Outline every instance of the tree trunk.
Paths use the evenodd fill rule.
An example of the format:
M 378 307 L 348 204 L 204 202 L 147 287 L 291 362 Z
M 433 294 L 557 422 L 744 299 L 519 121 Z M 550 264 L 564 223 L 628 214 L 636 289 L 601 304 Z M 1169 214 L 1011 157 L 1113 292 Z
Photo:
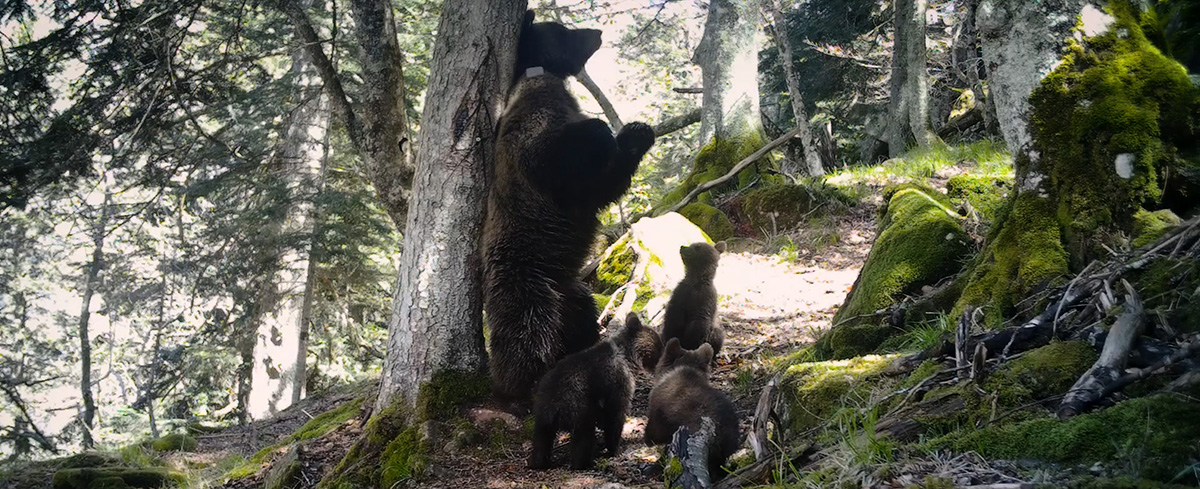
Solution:
M 988 322 L 994 324 L 1016 312 L 1016 302 L 1034 290 L 1119 247 L 1118 237 L 1132 231 L 1132 214 L 1161 196 L 1157 176 L 1172 164 L 1173 145 L 1196 137 L 1187 120 L 1197 93 L 1182 66 L 1166 58 L 1147 41 L 1140 27 L 1137 9 L 1127 1 L 1112 1 L 1102 10 L 1083 0 L 1044 2 L 1037 0 L 984 0 L 979 4 L 976 24 L 980 32 L 999 124 L 1014 159 L 1015 183 L 1010 212 L 993 226 L 991 237 L 971 274 L 959 306 L 988 306 Z
M 87 266 L 81 303 L 81 310 L 78 322 L 78 329 L 80 341 L 81 376 L 80 384 L 83 409 L 81 416 L 83 427 L 81 445 L 86 449 L 94 448 L 93 427 L 96 410 L 92 389 L 91 367 L 92 353 L 89 334 L 90 304 L 98 284 L 99 273 L 104 261 L 103 250 L 112 200 L 111 192 L 106 188 L 99 215 L 93 225 L 91 236 L 93 243 L 92 259 Z
M 432 60 L 416 160 L 417 168 L 412 206 L 389 327 L 389 341 L 377 404 L 379 411 L 396 402 L 414 403 L 421 387 L 443 373 L 486 376 L 482 320 L 481 264 L 478 254 L 488 184 L 493 161 L 495 131 L 504 97 L 512 79 L 517 42 L 526 2 L 472 2 L 468 0 L 447 0 L 444 4 Z
M 758 8 L 756 0 L 712 0 L 709 4 L 704 32 L 691 61 L 701 68 L 703 85 L 700 140 L 705 144 L 714 139 L 721 140 L 738 139 L 752 135 L 762 139 L 762 129 L 759 117 L 758 62 Z
M 793 66 L 794 57 L 784 14 L 779 0 L 767 0 L 765 7 L 772 19 L 771 33 L 780 52 L 794 118 L 794 124 L 799 130 L 799 136 L 803 145 L 804 163 L 801 168 L 805 176 L 818 176 L 824 174 L 823 162 L 819 153 L 817 139 L 811 129 L 802 94 L 800 90 L 800 81 Z
M 894 36 L 891 78 L 889 82 L 891 97 L 889 103 L 889 130 L 888 139 L 889 153 L 893 158 L 904 152 L 909 142 L 915 140 L 919 147 L 929 147 L 936 139 L 929 122 L 928 93 L 928 77 L 926 67 L 926 18 L 927 0 L 895 0 L 894 5 Z
M 283 410 L 303 397 L 305 350 L 304 331 L 311 300 L 310 293 L 314 264 L 310 259 L 313 247 L 316 212 L 312 199 L 319 190 L 328 112 L 319 85 L 320 81 L 306 52 L 298 49 L 292 53 L 292 73 L 297 79 L 299 106 L 292 112 L 285 135 L 274 161 L 270 163 L 271 171 L 280 172 L 280 178 L 285 182 L 289 204 L 285 217 L 276 229 L 269 230 L 285 243 L 271 277 L 264 282 L 264 290 L 260 300 L 248 412 L 251 419 L 259 419 Z M 304 241 L 300 246 L 295 243 L 298 239 Z
M 409 125 L 404 105 L 403 55 L 400 51 L 391 3 L 384 0 L 351 0 L 351 7 L 359 49 L 358 58 L 363 82 L 361 107 L 356 111 L 345 92 L 338 73 L 323 50 L 324 40 L 317 34 L 308 18 L 304 0 L 282 0 L 281 7 L 291 20 L 297 37 L 322 80 L 333 111 L 347 128 L 348 135 L 356 151 L 365 163 L 367 175 L 387 213 L 400 232 L 404 233 L 414 170 L 411 159 L 406 156 L 410 146 Z

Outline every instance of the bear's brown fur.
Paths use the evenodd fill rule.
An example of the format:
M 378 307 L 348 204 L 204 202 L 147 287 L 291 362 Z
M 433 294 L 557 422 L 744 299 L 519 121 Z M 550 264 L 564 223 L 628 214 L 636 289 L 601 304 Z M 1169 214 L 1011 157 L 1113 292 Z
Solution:
M 723 392 L 711 386 L 708 380 L 709 368 L 713 355 L 713 348 L 706 343 L 695 350 L 686 350 L 681 347 L 678 339 L 672 339 L 667 342 L 657 368 L 655 384 L 651 392 L 644 438 L 648 446 L 668 444 L 679 427 L 685 426 L 694 432 L 700 428 L 702 417 L 709 417 L 715 425 L 715 439 L 708 452 L 708 464 L 710 476 L 715 480 L 724 476 L 721 467 L 740 445 L 740 430 L 736 406 Z
M 595 344 L 599 339 L 596 307 L 589 291 L 578 276 L 599 226 L 597 213 L 625 193 L 644 153 L 653 145 L 654 131 L 643 123 L 628 123 L 615 138 L 605 121 L 585 117 L 566 87 L 566 78 L 576 74 L 600 45 L 600 30 L 570 29 L 556 23 L 534 23 L 532 10 L 527 14 L 518 45 L 516 79 L 500 122 L 496 148 L 495 175 L 489 194 L 483 238 L 485 312 L 490 330 L 490 361 L 493 391 L 502 402 L 526 403 L 537 380 L 558 360 Z
M 702 242 L 680 247 L 680 254 L 685 267 L 685 276 L 674 289 L 666 307 L 661 340 L 666 341 L 677 338 L 682 348 L 692 350 L 699 348 L 702 343 L 710 344 L 715 355 L 719 353 L 723 344 L 724 332 L 717 315 L 718 294 L 713 283 L 716 274 L 721 253 L 725 250 L 725 242 L 719 242 L 715 246 Z
M 553 445 L 559 431 L 570 431 L 570 467 L 576 469 L 586 468 L 593 464 L 595 429 L 600 428 L 604 433 L 606 453 L 611 456 L 617 453 L 625 420 L 629 410 L 634 387 L 633 369 L 641 365 L 652 365 L 658 361 L 661 349 L 645 348 L 646 344 L 661 345 L 653 341 L 647 342 L 648 337 L 657 340 L 657 332 L 642 325 L 637 316 L 632 313 L 627 317 L 625 326 L 606 340 L 583 351 L 568 356 L 557 363 L 539 382 L 534 410 L 534 424 L 533 445 L 528 464 L 531 469 L 550 468 Z

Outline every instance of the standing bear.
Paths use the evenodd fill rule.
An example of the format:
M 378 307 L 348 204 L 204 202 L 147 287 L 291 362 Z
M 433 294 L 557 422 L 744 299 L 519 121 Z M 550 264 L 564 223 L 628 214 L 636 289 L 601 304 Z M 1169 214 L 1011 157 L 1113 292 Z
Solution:
M 490 362 L 493 390 L 499 401 L 526 405 L 537 380 L 560 358 L 595 344 L 599 338 L 598 312 L 589 290 L 578 277 L 600 225 L 597 213 L 625 194 L 642 157 L 654 142 L 654 129 L 643 123 L 629 123 L 614 137 L 606 122 L 585 116 L 567 88 L 567 77 L 576 75 L 601 44 L 600 30 L 572 29 L 553 22 L 533 23 L 533 11 L 528 11 L 519 40 L 514 83 L 500 121 L 496 147 L 494 179 L 489 194 L 483 241 L 485 311 L 490 331 Z
M 662 341 L 667 342 L 677 338 L 681 348 L 695 350 L 706 342 L 711 346 L 715 357 L 720 351 L 723 344 L 724 335 L 717 313 L 718 294 L 713 282 L 716 274 L 721 253 L 725 251 L 725 242 L 718 242 L 715 246 L 702 242 L 680 247 L 680 253 L 685 269 L 685 276 L 676 286 L 666 306 L 662 334 Z

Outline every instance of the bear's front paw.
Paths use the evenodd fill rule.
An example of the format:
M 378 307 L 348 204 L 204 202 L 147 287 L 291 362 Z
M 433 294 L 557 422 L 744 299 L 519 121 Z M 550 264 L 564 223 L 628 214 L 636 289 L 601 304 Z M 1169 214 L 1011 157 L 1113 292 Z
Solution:
M 638 155 L 644 154 L 654 144 L 655 134 L 653 128 L 645 123 L 639 122 L 633 122 L 623 126 L 616 139 L 619 147 L 624 151 Z

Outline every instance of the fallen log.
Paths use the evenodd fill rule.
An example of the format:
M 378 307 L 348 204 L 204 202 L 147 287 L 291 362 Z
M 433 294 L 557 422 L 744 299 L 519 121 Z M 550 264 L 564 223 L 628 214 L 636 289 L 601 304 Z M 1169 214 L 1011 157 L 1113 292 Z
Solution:
M 1146 326 L 1147 320 L 1141 301 L 1133 287 L 1122 279 L 1126 292 L 1124 311 L 1118 318 L 1110 330 L 1099 358 L 1085 374 L 1081 376 L 1065 396 L 1057 411 L 1057 416 L 1061 419 L 1067 419 L 1083 412 L 1105 397 L 1108 388 L 1120 379 L 1136 341 Z
M 1193 355 L 1200 354 L 1200 335 L 1197 335 L 1170 355 L 1147 367 L 1140 369 L 1134 369 L 1120 377 L 1104 388 L 1103 397 L 1110 395 L 1137 381 L 1141 380 L 1164 370 L 1168 367 L 1179 363 Z
M 714 489 L 737 489 L 748 486 L 755 486 L 769 483 L 772 475 L 775 471 L 783 468 L 785 459 L 769 458 L 763 460 L 759 460 L 730 474 L 711 488 Z M 786 456 L 787 467 L 798 467 L 814 455 L 817 451 L 813 445 L 805 444 L 790 452 Z
M 701 417 L 700 429 L 693 433 L 685 426 L 681 426 L 674 434 L 668 448 L 668 460 L 677 460 L 682 470 L 675 480 L 668 483 L 668 487 L 679 487 L 683 489 L 708 489 L 711 485 L 711 478 L 708 463 L 708 454 L 715 440 L 715 425 L 710 417 Z
M 751 432 L 748 440 L 758 462 L 767 459 L 771 454 L 768 444 L 769 426 L 780 381 L 780 375 L 774 375 L 764 388 L 757 404 L 752 422 Z M 777 429 L 777 433 L 781 431 Z

